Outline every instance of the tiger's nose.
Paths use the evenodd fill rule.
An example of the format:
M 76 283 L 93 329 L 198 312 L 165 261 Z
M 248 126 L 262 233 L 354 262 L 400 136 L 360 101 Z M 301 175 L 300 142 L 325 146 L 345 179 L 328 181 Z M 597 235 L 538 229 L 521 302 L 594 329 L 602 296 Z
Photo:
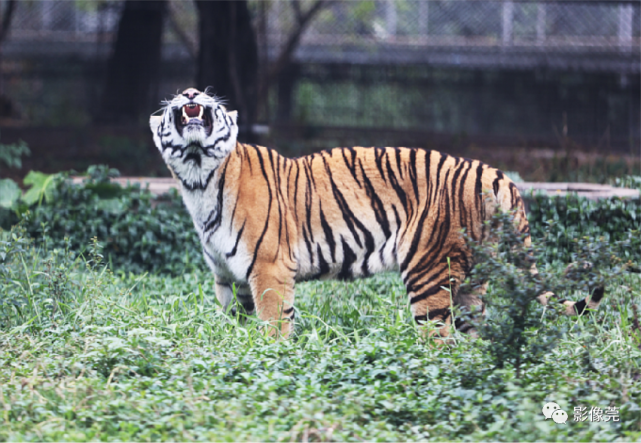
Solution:
M 182 94 L 191 100 L 192 99 L 201 93 L 201 92 L 194 88 L 189 88 L 185 90 L 184 90 Z

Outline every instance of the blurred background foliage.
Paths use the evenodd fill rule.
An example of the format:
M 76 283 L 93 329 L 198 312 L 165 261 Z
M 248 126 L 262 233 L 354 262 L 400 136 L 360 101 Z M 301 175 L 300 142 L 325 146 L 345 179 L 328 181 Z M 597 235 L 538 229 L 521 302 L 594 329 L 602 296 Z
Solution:
M 288 155 L 300 155 L 324 148 L 352 145 L 419 146 L 477 158 L 520 174 L 527 180 L 576 180 L 604 182 L 617 175 L 638 173 L 640 158 L 640 5 L 636 2 L 383 0 L 343 1 L 318 0 L 209 2 L 205 1 L 50 1 L 2 0 L 0 6 L 0 127 L 2 143 L 27 142 L 34 153 L 12 174 L 17 178 L 32 169 L 52 172 L 105 162 L 128 175 L 168 175 L 148 135 L 147 116 L 158 108 L 160 101 L 189 86 L 210 87 L 241 115 L 241 140 L 269 145 Z

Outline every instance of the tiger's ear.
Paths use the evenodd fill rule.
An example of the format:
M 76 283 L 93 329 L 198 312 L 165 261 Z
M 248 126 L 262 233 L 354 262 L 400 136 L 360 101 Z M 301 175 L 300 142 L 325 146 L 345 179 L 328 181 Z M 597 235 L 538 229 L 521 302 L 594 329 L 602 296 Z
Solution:
M 227 115 L 232 118 L 233 123 L 236 124 L 237 124 L 237 120 L 238 112 L 236 111 L 229 111 L 231 112 L 227 112 Z
M 157 116 L 151 115 L 149 121 L 150 128 L 153 134 L 156 134 L 158 128 L 161 123 L 162 119 L 162 116 Z

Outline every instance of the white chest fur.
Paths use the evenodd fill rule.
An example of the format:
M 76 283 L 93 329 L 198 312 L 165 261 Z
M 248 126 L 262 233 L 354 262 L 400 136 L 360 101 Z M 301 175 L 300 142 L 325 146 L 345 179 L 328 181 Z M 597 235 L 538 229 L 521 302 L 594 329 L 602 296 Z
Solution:
M 242 241 L 238 241 L 238 233 L 233 227 L 230 217 L 225 210 L 224 199 L 222 207 L 219 207 L 218 190 L 216 179 L 210 185 L 206 190 L 188 190 L 183 187 L 182 191 L 183 199 L 193 221 L 204 251 L 206 261 L 216 275 L 231 280 L 241 283 L 246 281 L 246 270 L 251 260 Z

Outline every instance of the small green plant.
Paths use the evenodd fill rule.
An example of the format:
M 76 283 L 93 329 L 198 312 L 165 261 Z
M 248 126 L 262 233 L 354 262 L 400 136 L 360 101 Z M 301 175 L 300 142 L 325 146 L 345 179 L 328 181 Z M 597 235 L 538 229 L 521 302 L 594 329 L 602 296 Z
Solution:
M 33 327 L 42 327 L 43 325 L 55 323 L 59 315 L 69 311 L 71 294 L 78 289 L 71 281 L 76 265 L 69 250 L 46 250 L 35 246 L 33 240 L 26 236 L 26 232 L 22 223 L 15 226 L 9 231 L 0 232 L 0 329 L 15 327 L 21 324 Z
M 620 187 L 624 187 L 641 190 L 641 175 L 628 175 L 621 177 L 617 177 L 614 181 L 614 185 Z
M 491 282 L 483 300 L 490 306 L 488 317 L 476 325 L 480 337 L 490 341 L 486 348 L 497 368 L 503 368 L 506 363 L 514 366 L 518 379 L 523 365 L 538 362 L 553 349 L 560 338 L 567 332 L 567 328 L 559 322 L 559 315 L 564 306 L 559 302 L 563 294 L 581 294 L 589 300 L 599 291 L 601 297 L 609 281 L 627 271 L 638 272 L 638 263 L 634 261 L 641 246 L 641 238 L 636 231 L 629 231 L 625 239 L 612 243 L 603 237 L 594 238 L 587 236 L 573 240 L 572 261 L 561 274 L 557 261 L 556 271 L 549 271 L 553 267 L 546 266 L 533 273 L 535 262 L 550 245 L 544 240 L 536 247 L 526 247 L 524 242 L 527 235 L 516 230 L 513 214 L 499 212 L 486 224 L 492 242 L 477 242 L 466 236 L 468 244 L 473 252 L 475 265 L 467 282 Z M 545 308 L 535 301 L 544 294 L 550 295 L 549 303 Z M 582 316 L 585 312 L 582 304 L 577 304 L 581 309 Z
M 487 317 L 476 324 L 479 336 L 488 341 L 487 350 L 497 368 L 503 368 L 506 363 L 514 367 L 518 379 L 525 364 L 538 362 L 542 356 L 548 354 L 563 333 L 562 328 L 550 326 L 559 313 L 554 308 L 547 311 L 535 300 L 542 294 L 560 289 L 557 275 L 550 274 L 544 268 L 537 273 L 532 272 L 538 253 L 533 247 L 524 246 L 527 235 L 518 231 L 515 226 L 513 213 L 498 212 L 490 221 L 486 222 L 486 229 L 492 241 L 476 242 L 470 237 L 466 235 L 467 242 L 473 253 L 475 265 L 467 282 L 491 282 L 484 297 L 484 302 L 491 307 Z
M 21 141 L 13 144 L 4 144 L 0 143 L 0 164 L 4 163 L 5 167 L 19 169 L 22 167 L 22 157 L 30 155 L 30 151 L 26 143 Z
M 22 141 L 15 144 L 0 144 L 0 173 L 3 165 L 9 168 L 16 168 L 18 169 L 22 167 L 22 156 L 31 154 L 27 145 Z M 0 211 L 3 208 L 7 209 L 13 207 L 15 203 L 20 198 L 21 194 L 20 188 L 13 180 L 6 178 L 0 178 Z

